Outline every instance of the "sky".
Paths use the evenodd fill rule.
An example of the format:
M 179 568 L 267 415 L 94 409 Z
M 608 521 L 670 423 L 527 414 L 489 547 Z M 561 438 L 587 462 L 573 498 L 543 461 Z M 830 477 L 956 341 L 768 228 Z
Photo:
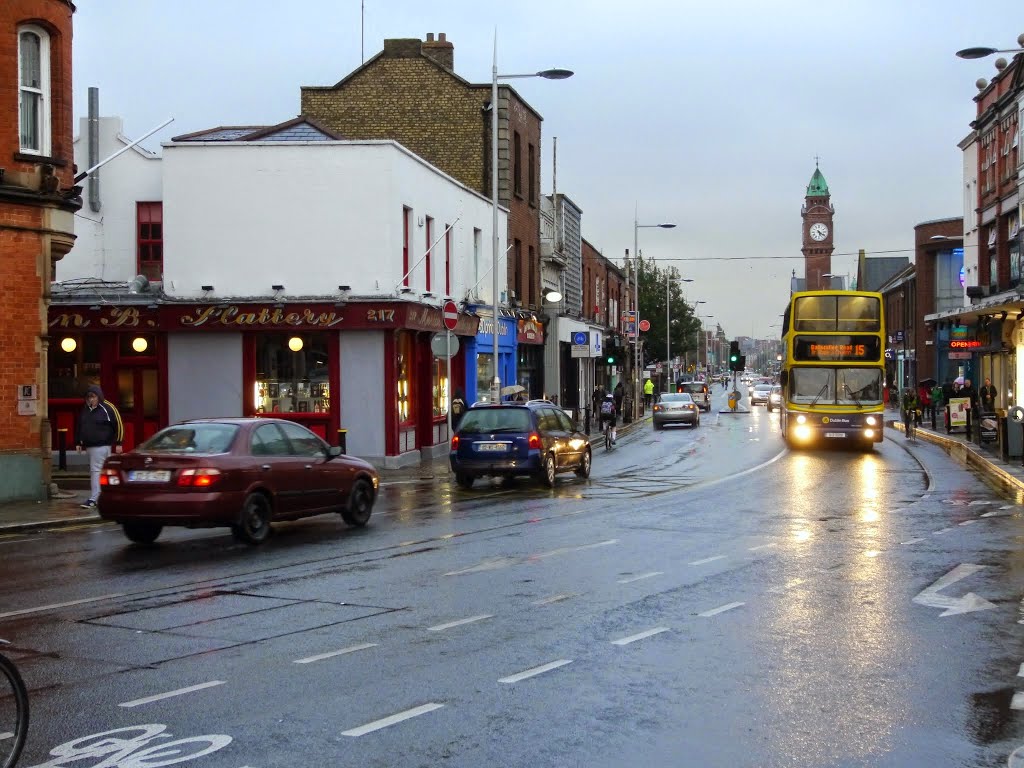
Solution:
M 153 151 L 173 136 L 225 124 L 273 124 L 298 115 L 301 85 L 333 85 L 382 49 L 383 40 L 445 32 L 454 46 L 455 72 L 470 82 L 490 83 L 495 34 L 499 73 L 516 74 L 562 66 L 576 72 L 569 80 L 521 79 L 511 84 L 542 116 L 542 193 L 552 192 L 552 138 L 557 137 L 557 186 L 583 210 L 583 237 L 618 264 L 637 233 L 641 253 L 691 279 L 683 291 L 709 327 L 720 324 L 728 336 L 777 337 L 793 271 L 803 277 L 801 205 L 818 157 L 835 209 L 833 273 L 855 275 L 857 253 L 913 256 L 913 227 L 924 221 L 963 215 L 963 158 L 957 143 L 971 132 L 977 79 L 995 75 L 995 59 L 959 60 L 954 51 L 971 46 L 1014 48 L 1024 23 L 1020 0 L 989 0 L 979 6 L 962 0 L 852 0 L 815 4 L 794 1 L 590 0 L 434 0 L 305 0 L 293 3 L 276 0 L 76 0 L 73 65 L 75 122 L 87 112 L 87 88 L 99 87 L 101 115 L 122 117 L 125 135 L 135 139 L 172 116 L 175 121 L 142 144 Z M 670 221 L 675 229 L 639 228 Z

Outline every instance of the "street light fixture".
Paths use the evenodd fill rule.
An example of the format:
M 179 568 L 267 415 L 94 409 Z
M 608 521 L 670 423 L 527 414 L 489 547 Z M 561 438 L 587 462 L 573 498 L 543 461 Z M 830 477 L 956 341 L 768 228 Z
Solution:
M 963 59 L 976 59 L 983 58 L 996 53 L 1024 53 L 1024 34 L 1017 37 L 1017 44 L 1022 47 L 1018 49 L 997 49 L 989 47 L 970 47 L 956 52 L 956 56 Z
M 492 284 L 493 296 L 493 377 L 491 385 L 490 402 L 499 403 L 501 384 L 499 368 L 499 286 L 497 265 L 499 256 L 498 221 L 498 80 L 536 77 L 555 80 L 567 79 L 573 75 L 573 71 L 565 69 L 550 69 L 528 74 L 513 74 L 499 75 L 497 67 L 497 35 L 495 30 L 493 50 L 491 101 L 491 191 L 492 213 L 492 260 L 493 280 Z
M 636 267 L 634 285 L 634 309 L 636 313 L 636 318 L 634 332 L 634 350 L 633 357 L 632 390 L 633 419 L 638 418 L 637 407 L 639 400 L 640 384 L 639 361 L 640 363 L 639 324 L 640 320 L 639 311 L 639 265 L 638 232 L 639 228 L 656 228 L 669 229 L 677 227 L 675 223 L 645 224 L 639 224 L 637 217 L 637 213 L 635 209 L 634 222 L 634 247 L 633 256 Z

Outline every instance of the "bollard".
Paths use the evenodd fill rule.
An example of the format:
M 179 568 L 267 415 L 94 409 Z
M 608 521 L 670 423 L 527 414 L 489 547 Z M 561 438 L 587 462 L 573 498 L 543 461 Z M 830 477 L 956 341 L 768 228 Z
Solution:
M 58 451 L 59 455 L 58 462 L 58 469 L 67 471 L 67 449 L 66 440 L 68 429 L 66 428 L 60 428 L 57 430 L 58 436 Z
M 343 454 L 347 454 L 347 429 L 340 429 L 340 427 L 337 431 L 338 437 L 338 446 L 340 447 Z

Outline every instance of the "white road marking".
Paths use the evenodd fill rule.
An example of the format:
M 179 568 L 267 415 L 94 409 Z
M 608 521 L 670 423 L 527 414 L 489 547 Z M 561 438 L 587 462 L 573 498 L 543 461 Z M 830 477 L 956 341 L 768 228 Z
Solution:
M 376 647 L 377 643 L 365 643 L 351 646 L 341 649 L 312 656 L 292 661 L 293 663 L 300 664 L 306 664 L 366 649 Z
M 698 614 L 700 617 L 709 617 L 734 609 L 744 605 L 744 602 L 735 602 Z
M 749 548 L 748 551 L 752 552 L 774 547 L 779 545 L 776 543 L 769 543 Z
M 359 727 L 341 732 L 343 736 L 358 737 L 373 732 L 444 707 L 443 704 L 431 702 L 364 725 Z
M 533 602 L 532 604 L 538 606 L 551 604 L 577 596 L 577 593 L 562 593 Z
M 15 737 L 13 732 L 0 732 L 0 741 L 1 741 Z
M 1011 709 L 1015 709 L 1019 710 L 1024 709 L 1024 693 L 1020 692 L 1015 692 L 1010 705 Z
M 980 517 L 986 518 L 998 516 L 1003 516 L 1000 511 L 990 511 L 992 512 L 983 513 Z M 1004 510 L 1013 507 L 1001 507 L 1000 510 Z
M 1017 505 L 1004 505 L 999 508 L 1001 510 L 1013 509 Z
M 183 688 L 119 704 L 121 708 L 131 708 L 182 695 L 200 690 L 225 684 L 226 681 L 211 681 L 209 682 Z
M 1017 676 L 1022 677 L 1024 677 L 1024 664 L 1023 662 L 1020 666 Z
M 621 579 L 616 583 L 625 584 L 658 576 L 664 574 L 660 570 Z
M 516 674 L 499 679 L 498 683 L 505 683 L 509 684 L 518 682 L 525 679 L 536 676 L 568 664 L 572 663 L 573 660 L 562 659 L 530 669 L 524 671 Z
M 901 545 L 909 545 L 913 544 L 918 543 L 925 539 L 918 537 L 902 542 L 901 541 Z
M 997 606 L 974 593 L 969 592 L 958 599 L 939 593 L 953 584 L 974 574 L 987 566 L 972 564 L 961 564 L 924 589 L 913 598 L 912 602 L 930 607 L 944 609 L 940 617 L 996 608 Z
M 618 543 L 618 539 L 611 539 L 592 544 L 582 545 L 574 547 L 565 547 L 530 556 L 528 559 L 532 560 L 539 559 L 543 559 L 554 556 L 568 553 L 607 546 L 613 544 Z
M 0 619 L 61 608 L 89 603 L 116 598 L 124 597 L 126 593 L 114 593 L 91 598 L 85 598 L 77 600 L 60 603 L 52 604 L 12 611 L 4 613 L 0 613 Z
M 658 627 L 630 636 L 611 641 L 613 645 L 623 646 L 645 638 L 650 637 L 665 632 L 670 631 L 668 627 Z
M 969 503 L 969 506 L 976 506 L 989 505 L 995 502 L 988 500 L 974 500 Z
M 618 539 L 612 539 L 591 544 L 581 545 L 573 547 L 565 547 L 538 554 L 515 558 L 504 557 L 482 562 L 474 566 L 444 573 L 445 576 L 451 576 L 490 570 L 526 563 L 559 555 L 607 546 L 618 543 Z
M 933 535 L 942 535 L 954 529 L 948 527 L 947 528 L 941 529 L 933 532 Z
M 722 559 L 726 559 L 724 555 L 719 555 L 695 561 L 688 563 L 688 565 L 693 566 L 701 565 Z
M 492 618 L 494 614 L 484 614 L 433 626 L 426 629 L 427 631 L 438 632 L 454 627 L 476 622 L 487 619 Z
M 971 520 L 967 520 L 958 524 L 961 526 L 965 526 L 973 524 L 979 521 L 972 519 Z

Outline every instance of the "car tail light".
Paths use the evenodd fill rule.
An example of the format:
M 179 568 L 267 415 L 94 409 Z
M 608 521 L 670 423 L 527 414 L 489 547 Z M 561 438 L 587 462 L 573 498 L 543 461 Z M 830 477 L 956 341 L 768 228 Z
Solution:
M 662 410 L 662 406 L 657 404 L 653 406 L 653 411 L 658 411 Z
M 528 449 L 541 449 L 541 439 L 539 433 L 533 432 L 529 435 L 528 442 Z
M 455 452 L 458 448 L 460 439 L 458 435 L 454 435 L 451 440 L 451 450 Z
M 108 468 L 101 469 L 99 480 L 99 484 L 102 486 L 116 486 L 121 484 L 121 478 L 119 470 Z
M 184 487 L 208 487 L 214 485 L 220 478 L 222 474 L 220 470 L 213 468 L 200 468 L 196 469 L 185 469 L 180 472 L 177 479 L 177 485 Z

